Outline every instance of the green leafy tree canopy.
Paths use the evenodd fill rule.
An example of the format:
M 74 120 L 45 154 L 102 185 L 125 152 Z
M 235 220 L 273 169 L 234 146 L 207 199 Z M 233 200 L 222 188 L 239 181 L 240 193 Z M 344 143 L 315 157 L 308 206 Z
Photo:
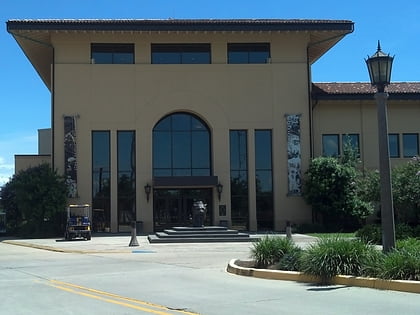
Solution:
M 307 203 L 311 205 L 315 215 L 321 214 L 325 225 L 335 226 L 336 228 L 340 228 L 340 224 L 351 219 L 358 221 L 365 218 L 373 212 L 374 208 L 373 203 L 368 199 L 369 195 L 366 191 L 362 173 L 357 168 L 357 154 L 348 146 L 344 151 L 342 159 L 331 157 L 319 157 L 312 160 L 310 165 L 305 174 L 303 189 L 303 196 Z
M 21 171 L 15 175 L 5 186 L 2 190 L 2 202 L 6 212 L 9 231 L 18 232 L 27 225 L 31 227 L 30 234 L 34 234 L 34 236 L 42 236 L 47 224 L 58 224 L 57 220 L 63 212 L 67 203 L 67 186 L 63 177 L 59 175 L 53 170 L 49 164 L 44 164 Z

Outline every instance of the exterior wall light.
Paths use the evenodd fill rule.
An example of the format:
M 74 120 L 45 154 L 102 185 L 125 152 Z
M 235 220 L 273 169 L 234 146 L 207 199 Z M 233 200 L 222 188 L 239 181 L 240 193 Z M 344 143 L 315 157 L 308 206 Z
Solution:
M 219 203 L 221 199 L 221 195 L 223 191 L 223 186 L 220 182 L 216 185 L 218 196 L 218 197 Z
M 149 199 L 152 187 L 151 186 L 148 182 L 144 187 L 145 195 L 146 193 L 147 202 L 149 202 Z
M 375 97 L 377 105 L 379 153 L 380 189 L 381 220 L 382 232 L 382 237 L 383 251 L 387 252 L 395 247 L 395 231 L 394 214 L 392 192 L 390 164 L 389 154 L 388 139 L 387 106 L 388 93 L 385 92 L 385 87 L 390 84 L 390 80 L 392 67 L 392 63 L 394 58 L 382 52 L 379 41 L 378 44 L 377 52 L 367 59 L 365 59 L 369 72 L 371 83 L 377 90 Z

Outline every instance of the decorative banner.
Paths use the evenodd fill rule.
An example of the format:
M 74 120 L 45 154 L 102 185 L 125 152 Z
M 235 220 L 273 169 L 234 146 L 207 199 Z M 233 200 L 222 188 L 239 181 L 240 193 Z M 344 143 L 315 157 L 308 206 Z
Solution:
M 64 158 L 65 174 L 66 182 L 68 186 L 68 198 L 77 198 L 77 166 L 76 143 L 76 117 L 72 116 L 64 116 Z
M 300 119 L 300 115 L 285 115 L 287 124 L 287 137 L 288 159 L 288 195 L 301 195 L 301 142 Z

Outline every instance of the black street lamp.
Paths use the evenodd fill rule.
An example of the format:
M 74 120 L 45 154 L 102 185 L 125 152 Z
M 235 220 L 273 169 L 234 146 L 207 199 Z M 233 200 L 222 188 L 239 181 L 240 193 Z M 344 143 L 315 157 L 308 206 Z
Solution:
M 382 52 L 379 41 L 378 44 L 377 52 L 372 56 L 365 60 L 368 68 L 371 84 L 377 88 L 375 95 L 377 106 L 378 128 L 379 154 L 380 188 L 381 220 L 382 230 L 382 237 L 383 251 L 387 252 L 395 247 L 395 229 L 392 190 L 388 140 L 387 105 L 388 93 L 385 92 L 385 88 L 390 82 L 392 63 L 394 58 Z

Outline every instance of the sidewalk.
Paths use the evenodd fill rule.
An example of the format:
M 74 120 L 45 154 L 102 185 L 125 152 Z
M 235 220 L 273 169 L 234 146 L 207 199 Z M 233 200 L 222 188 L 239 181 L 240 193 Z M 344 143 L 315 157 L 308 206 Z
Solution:
M 9 238 L 2 240 L 3 243 L 40 249 L 58 252 L 77 253 L 131 253 L 134 251 L 154 251 L 152 250 L 174 247 L 181 245 L 185 247 L 195 248 L 200 247 L 200 243 L 195 244 L 193 243 L 155 244 L 150 244 L 146 235 L 137 236 L 138 246 L 129 247 L 131 236 L 118 234 L 94 234 L 89 242 L 82 239 L 67 241 L 62 238 L 34 239 L 15 239 Z M 224 247 L 228 253 L 233 246 L 235 251 L 239 248 L 244 248 L 249 255 L 249 249 L 253 242 L 245 242 L 241 245 L 237 243 L 225 242 L 218 242 L 213 244 L 219 248 Z M 314 242 L 316 238 L 309 236 L 295 233 L 292 237 L 296 244 L 304 248 L 309 244 Z M 264 234 L 252 234 L 252 236 L 259 237 L 264 237 Z M 276 235 L 285 237 L 285 234 L 274 234 Z M 206 243 L 207 248 L 211 243 Z

